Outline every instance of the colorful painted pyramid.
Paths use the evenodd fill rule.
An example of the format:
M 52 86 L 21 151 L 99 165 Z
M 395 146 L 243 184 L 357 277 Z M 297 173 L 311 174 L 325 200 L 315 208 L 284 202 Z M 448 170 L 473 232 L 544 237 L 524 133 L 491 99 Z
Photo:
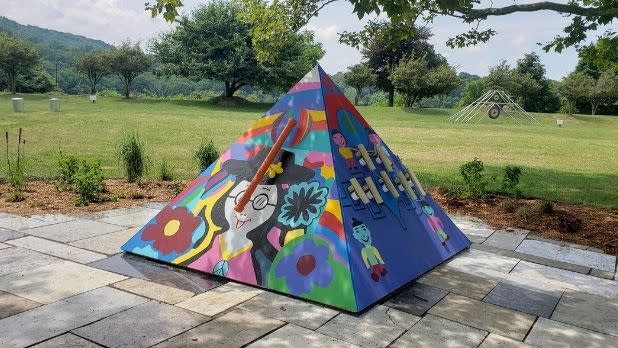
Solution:
M 179 266 L 318 302 L 353 312 L 361 311 L 469 246 L 470 242 L 423 189 L 412 171 L 408 170 L 369 125 L 321 68 L 316 66 L 261 118 L 254 123 L 221 157 L 194 180 L 155 217 L 121 248 L 125 251 Z M 265 170 L 263 177 L 254 178 L 260 167 Z

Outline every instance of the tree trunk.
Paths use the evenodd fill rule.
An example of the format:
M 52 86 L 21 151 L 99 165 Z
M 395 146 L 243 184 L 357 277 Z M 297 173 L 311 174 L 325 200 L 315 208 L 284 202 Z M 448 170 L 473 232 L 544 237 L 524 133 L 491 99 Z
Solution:
M 91 82 L 91 95 L 95 95 L 96 93 L 96 84 Z
M 230 83 L 229 81 L 225 81 L 225 86 L 224 97 L 229 98 L 233 97 L 234 93 L 246 84 L 243 83 L 238 81 L 234 81 Z
M 394 88 L 390 88 L 388 92 L 388 105 L 389 107 L 393 107 L 394 105 Z
M 11 72 L 13 73 L 6 74 L 8 75 L 11 92 L 12 94 L 16 94 L 16 85 L 17 73 L 15 72 Z
M 591 105 L 592 116 L 595 116 L 598 108 L 599 103 L 597 102 L 592 102 Z
M 356 89 L 356 94 L 354 100 L 354 105 L 357 106 L 358 106 L 359 101 L 360 89 Z
M 131 80 L 127 78 L 125 78 L 125 88 L 124 97 L 128 99 L 129 97 L 130 99 L 130 90 Z

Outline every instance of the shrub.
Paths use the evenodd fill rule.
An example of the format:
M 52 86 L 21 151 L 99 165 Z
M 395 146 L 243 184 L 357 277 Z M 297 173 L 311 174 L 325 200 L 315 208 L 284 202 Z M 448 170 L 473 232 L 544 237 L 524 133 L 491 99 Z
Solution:
M 174 176 L 172 170 L 168 165 L 166 160 L 164 159 L 163 159 L 160 164 L 159 169 L 159 179 L 163 181 L 170 181 L 174 179 Z
M 518 206 L 514 201 L 510 200 L 506 200 L 500 203 L 500 208 L 504 211 L 508 213 L 515 213 L 518 207 Z
M 468 162 L 464 164 L 460 167 L 460 175 L 462 176 L 465 186 L 465 194 L 469 197 L 477 198 L 482 197 L 485 193 L 485 188 L 487 184 L 484 177 L 484 169 L 483 162 L 475 157 L 473 161 Z
M 141 178 L 144 174 L 146 166 L 146 160 L 144 152 L 144 146 L 136 133 L 130 133 L 124 137 L 120 144 L 120 156 L 128 182 L 133 182 Z
M 60 151 L 57 159 L 58 173 L 58 182 L 56 186 L 58 190 L 67 191 L 71 189 L 74 181 L 74 176 L 77 171 L 79 165 L 79 161 L 77 157 L 71 155 L 67 155 Z
M 98 201 L 105 188 L 104 179 L 100 163 L 99 161 L 91 161 L 83 160 L 79 165 L 77 170 L 73 178 L 74 186 L 76 191 L 79 195 L 75 202 L 75 205 L 86 205 L 91 202 Z
M 195 153 L 194 156 L 199 166 L 200 172 L 204 170 L 219 158 L 219 153 L 211 139 L 210 141 L 206 142 L 206 141 L 202 142 Z
M 580 219 L 570 214 L 565 212 L 561 212 L 558 216 L 558 225 L 560 230 L 564 232 L 570 233 L 574 233 L 580 230 L 582 222 Z
M 129 197 L 134 200 L 144 199 L 145 197 L 145 196 L 142 192 L 136 191 L 134 191 L 129 194 Z
M 543 200 L 536 203 L 535 207 L 535 211 L 540 214 L 550 214 L 554 212 L 554 207 L 552 202 L 547 200 Z
M 522 206 L 519 207 L 515 209 L 515 215 L 523 219 L 527 219 L 531 217 L 532 214 L 531 213 L 526 207 Z
M 22 128 L 19 129 L 16 155 L 10 155 L 9 150 L 9 132 L 5 132 L 6 155 L 7 171 L 7 176 L 9 183 L 13 190 L 12 194 L 8 199 L 8 201 L 17 202 L 24 200 L 24 196 L 23 193 L 25 189 L 25 153 L 24 155 L 25 140 L 22 135 Z
M 503 176 L 502 187 L 506 192 L 511 194 L 515 198 L 519 198 L 521 195 L 521 191 L 517 189 L 517 185 L 519 184 L 520 180 L 523 170 L 520 166 L 506 166 L 503 170 Z

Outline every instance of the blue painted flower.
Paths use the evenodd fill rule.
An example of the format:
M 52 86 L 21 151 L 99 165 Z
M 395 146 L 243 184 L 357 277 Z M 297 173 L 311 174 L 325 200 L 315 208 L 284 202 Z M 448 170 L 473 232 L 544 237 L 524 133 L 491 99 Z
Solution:
M 320 186 L 318 182 L 304 182 L 290 186 L 287 193 L 284 198 L 284 202 L 281 208 L 281 212 L 278 217 L 278 221 L 293 228 L 310 225 L 322 212 L 323 208 L 327 201 L 328 189 Z
M 323 245 L 319 245 L 313 240 L 309 238 L 298 238 L 302 240 L 295 243 L 291 251 L 281 259 L 279 263 L 275 266 L 275 277 L 285 277 L 286 284 L 291 294 L 298 295 L 310 292 L 314 284 L 323 288 L 329 285 L 333 278 L 333 268 L 328 264 L 329 248 Z

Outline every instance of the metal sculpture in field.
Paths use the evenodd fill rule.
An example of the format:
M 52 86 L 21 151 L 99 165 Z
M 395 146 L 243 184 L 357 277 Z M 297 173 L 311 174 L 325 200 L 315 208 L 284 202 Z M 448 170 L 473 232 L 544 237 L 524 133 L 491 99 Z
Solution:
M 489 90 L 476 100 L 448 118 L 448 121 L 455 123 L 479 123 L 485 117 L 495 120 L 502 116 L 511 119 L 520 124 L 532 124 L 541 125 L 532 115 L 528 113 L 507 94 L 503 91 L 499 90 Z

